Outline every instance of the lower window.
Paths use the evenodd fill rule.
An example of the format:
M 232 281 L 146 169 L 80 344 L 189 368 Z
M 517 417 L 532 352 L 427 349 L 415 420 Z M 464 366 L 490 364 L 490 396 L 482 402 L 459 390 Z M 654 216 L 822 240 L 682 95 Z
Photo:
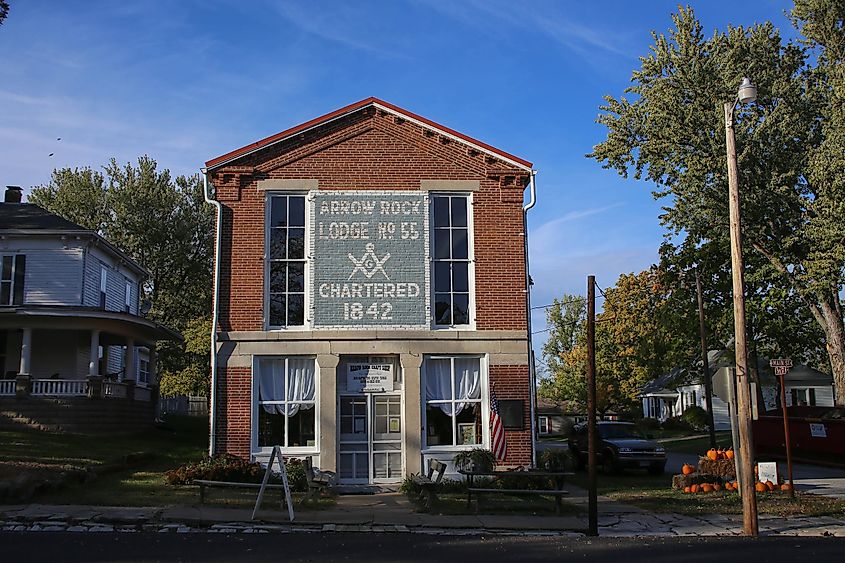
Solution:
M 313 358 L 287 357 L 287 358 L 258 359 L 256 381 L 258 390 L 257 413 L 257 446 L 261 448 L 276 446 L 287 447 L 316 447 L 316 434 L 315 413 L 316 389 L 315 362 Z
M 482 422 L 481 377 L 480 357 L 433 357 L 427 359 L 425 365 L 425 413 L 426 419 L 425 440 L 427 446 L 454 446 L 477 445 L 482 443 L 483 426 Z

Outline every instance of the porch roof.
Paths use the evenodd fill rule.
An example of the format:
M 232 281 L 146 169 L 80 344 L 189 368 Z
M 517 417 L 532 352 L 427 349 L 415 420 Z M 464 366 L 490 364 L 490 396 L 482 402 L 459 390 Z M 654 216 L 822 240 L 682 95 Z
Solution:
M 80 306 L 58 306 L 24 305 L 11 307 L 0 307 L 0 329 L 17 329 L 26 327 L 36 329 L 69 330 L 96 330 L 122 337 L 131 338 L 138 344 L 151 344 L 159 340 L 183 341 L 182 335 L 154 321 L 127 313 Z M 106 336 L 103 343 L 111 344 Z

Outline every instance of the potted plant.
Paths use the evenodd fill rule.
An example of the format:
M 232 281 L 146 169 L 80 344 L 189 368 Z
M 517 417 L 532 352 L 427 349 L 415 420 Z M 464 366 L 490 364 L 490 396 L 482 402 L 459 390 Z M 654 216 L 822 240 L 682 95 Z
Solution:
M 453 459 L 454 466 L 459 470 L 470 472 L 485 472 L 492 471 L 496 464 L 496 458 L 492 451 L 481 448 L 475 448 L 459 452 Z

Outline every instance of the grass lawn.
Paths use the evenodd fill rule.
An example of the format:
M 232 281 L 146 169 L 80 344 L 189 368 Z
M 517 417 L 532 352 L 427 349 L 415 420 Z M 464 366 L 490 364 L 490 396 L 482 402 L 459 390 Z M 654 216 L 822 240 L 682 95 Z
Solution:
M 710 443 L 708 435 L 702 437 L 684 440 L 681 439 L 675 440 L 668 439 L 661 443 L 667 451 L 671 452 L 704 455 L 710 447 Z M 726 449 L 732 445 L 731 434 L 729 431 L 720 431 L 716 433 L 717 448 Z
M 151 453 L 134 467 L 103 475 L 95 481 L 42 493 L 30 500 L 41 503 L 110 505 L 123 506 L 150 506 L 197 502 L 198 496 L 195 487 L 175 487 L 164 484 L 163 473 L 185 463 L 201 459 L 207 451 L 208 423 L 206 418 L 170 416 L 168 420 L 170 429 L 152 429 L 144 433 L 116 436 L 89 436 L 41 432 L 27 429 L 0 432 L 0 479 L 11 472 L 32 471 L 43 473 L 53 473 L 66 469 L 81 469 L 89 465 L 100 465 L 115 461 L 130 453 L 144 452 Z
M 555 502 L 553 496 L 531 495 L 516 496 L 501 494 L 484 494 L 478 512 L 480 514 L 536 515 L 555 516 Z M 432 513 L 447 515 L 476 515 L 477 496 L 474 496 L 471 506 L 467 506 L 467 493 L 450 492 L 438 494 L 438 502 Z M 560 516 L 582 514 L 582 509 L 567 502 L 564 496 Z M 416 499 L 412 499 L 420 510 L 425 510 L 422 506 L 416 503 Z
M 615 475 L 598 475 L 598 493 L 614 500 L 637 506 L 656 512 L 671 512 L 690 515 L 703 514 L 742 514 L 742 504 L 738 493 L 722 491 L 709 493 L 687 494 L 671 489 L 672 474 L 667 473 L 661 476 L 652 476 L 642 472 L 630 471 Z M 798 516 L 845 515 L 845 500 L 831 498 L 805 493 L 797 493 L 793 501 L 785 492 L 757 493 L 758 509 L 760 514 L 784 516 Z M 579 472 L 569 480 L 577 486 L 587 488 L 587 472 Z

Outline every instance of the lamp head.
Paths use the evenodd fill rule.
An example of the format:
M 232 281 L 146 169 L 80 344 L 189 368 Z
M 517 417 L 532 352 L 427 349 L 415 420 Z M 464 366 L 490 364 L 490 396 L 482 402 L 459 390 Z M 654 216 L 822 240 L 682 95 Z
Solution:
M 743 104 L 753 102 L 757 99 L 757 87 L 751 82 L 749 78 L 744 77 L 738 90 L 738 101 Z

